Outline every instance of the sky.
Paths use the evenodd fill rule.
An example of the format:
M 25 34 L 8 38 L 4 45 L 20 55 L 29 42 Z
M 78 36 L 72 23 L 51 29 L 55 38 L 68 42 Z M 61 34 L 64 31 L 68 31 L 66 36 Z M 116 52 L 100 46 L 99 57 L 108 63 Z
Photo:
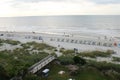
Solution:
M 120 0 L 0 0 L 0 17 L 6 17 L 23 16 L 41 16 L 58 15 L 120 15 Z

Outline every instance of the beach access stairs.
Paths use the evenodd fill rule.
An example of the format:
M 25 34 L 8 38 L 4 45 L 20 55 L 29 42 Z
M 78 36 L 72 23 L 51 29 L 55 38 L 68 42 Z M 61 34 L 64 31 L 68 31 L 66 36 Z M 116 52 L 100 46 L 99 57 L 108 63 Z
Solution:
M 48 56 L 38 62 L 31 66 L 28 70 L 28 72 L 35 74 L 37 72 L 45 66 L 51 62 L 55 59 L 56 59 L 55 55 L 48 55 Z

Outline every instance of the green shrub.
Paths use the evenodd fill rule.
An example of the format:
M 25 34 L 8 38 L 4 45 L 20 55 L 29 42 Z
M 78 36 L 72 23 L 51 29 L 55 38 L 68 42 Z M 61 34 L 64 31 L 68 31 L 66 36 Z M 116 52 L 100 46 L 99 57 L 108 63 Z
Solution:
M 86 63 L 85 59 L 82 58 L 78 56 L 74 56 L 73 59 L 75 63 L 75 64 L 79 64 L 82 65 L 86 64 Z
M 55 49 L 55 47 L 50 46 L 44 43 L 37 43 L 33 41 L 34 42 L 27 42 L 26 44 L 30 46 L 32 45 L 34 48 L 34 49 L 39 50 L 47 49 L 50 50 Z
M 37 76 L 32 74 L 27 74 L 24 78 L 23 80 L 39 80 L 41 79 Z
M 21 43 L 19 41 L 9 40 L 5 40 L 5 44 L 6 43 L 13 45 L 17 45 Z
M 100 70 L 111 70 L 112 69 L 120 73 L 120 64 L 118 64 L 108 63 L 104 61 L 102 62 L 97 62 L 92 60 L 88 60 L 88 62 L 87 62 L 89 66 L 91 66 L 95 67 Z
M 0 43 L 7 43 L 12 45 L 16 45 L 20 44 L 20 41 L 10 40 L 11 39 L 3 40 L 5 39 L 0 39 Z
M 79 53 L 80 56 L 87 57 L 95 58 L 98 57 L 108 57 L 112 55 L 110 54 L 114 54 L 109 51 L 104 52 L 98 51 L 93 51 L 91 52 L 83 52 Z
M 111 61 L 115 61 L 120 62 L 120 57 L 113 57 L 113 60 Z
M 74 63 L 73 58 L 72 56 L 60 56 L 62 57 L 58 57 L 58 59 L 61 63 L 61 64 L 65 65 L 69 64 L 73 64 Z

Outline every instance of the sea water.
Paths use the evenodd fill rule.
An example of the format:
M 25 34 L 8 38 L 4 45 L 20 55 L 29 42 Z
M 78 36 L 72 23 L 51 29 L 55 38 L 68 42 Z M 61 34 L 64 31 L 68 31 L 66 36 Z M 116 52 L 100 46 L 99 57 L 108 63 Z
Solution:
M 118 36 L 119 38 L 120 30 L 120 16 L 118 15 L 78 15 L 74 16 L 36 16 L 20 17 L 0 17 L 0 31 L 12 31 L 29 32 L 38 32 L 42 33 L 40 32 L 57 33 L 73 33 L 84 34 L 82 33 L 91 34 L 98 34 L 105 35 Z

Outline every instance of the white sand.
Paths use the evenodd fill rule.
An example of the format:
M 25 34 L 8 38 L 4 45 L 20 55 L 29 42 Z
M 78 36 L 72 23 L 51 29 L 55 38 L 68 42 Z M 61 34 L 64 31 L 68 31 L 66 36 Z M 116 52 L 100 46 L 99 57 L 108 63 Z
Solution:
M 61 34 L 52 34 L 36 33 L 30 33 L 22 32 L 24 33 L 18 32 L 10 32 L 12 33 L 8 32 L 9 33 L 5 32 L 0 32 L 0 34 L 13 34 L 14 36 L 15 37 L 0 36 L 0 38 L 5 39 L 9 39 L 18 40 L 24 43 L 25 42 L 35 41 L 40 43 L 43 42 L 50 45 L 56 47 L 58 47 L 59 44 L 61 48 L 70 49 L 72 49 L 77 48 L 79 52 L 88 51 L 100 50 L 99 51 L 113 50 L 117 53 L 111 56 L 115 56 L 120 57 L 120 47 L 106 47 L 102 46 L 90 45 L 75 43 L 60 42 L 54 41 L 50 41 L 50 38 L 55 38 L 55 39 L 59 38 L 64 39 L 62 38 L 76 39 L 80 39 L 78 38 L 85 39 L 90 40 L 88 39 L 95 41 L 99 41 L 101 40 L 103 42 L 110 42 L 109 39 L 105 40 L 104 41 L 104 36 L 102 36 L 99 40 L 98 37 L 100 36 L 88 36 L 80 35 L 82 36 L 76 35 L 69 35 L 69 37 L 65 37 L 65 35 Z M 6 50 L 4 49 L 11 50 L 12 50 L 18 47 L 18 48 L 21 46 L 16 45 L 18 46 L 13 46 L 6 44 L 2 47 L 0 47 L 0 50 Z M 32 36 L 30 37 L 36 36 L 40 37 L 40 35 L 43 39 L 43 41 L 42 40 L 32 39 L 28 39 L 24 38 L 27 36 Z M 97 58 L 97 61 L 106 61 L 111 62 L 111 59 L 109 58 Z M 113 37 L 111 42 L 117 42 L 119 43 L 120 41 L 118 39 L 114 38 Z M 55 53 L 59 56 L 63 55 L 61 53 L 57 52 Z M 46 50 L 44 50 L 47 52 L 50 52 Z M 109 38 L 111 38 L 110 36 Z

